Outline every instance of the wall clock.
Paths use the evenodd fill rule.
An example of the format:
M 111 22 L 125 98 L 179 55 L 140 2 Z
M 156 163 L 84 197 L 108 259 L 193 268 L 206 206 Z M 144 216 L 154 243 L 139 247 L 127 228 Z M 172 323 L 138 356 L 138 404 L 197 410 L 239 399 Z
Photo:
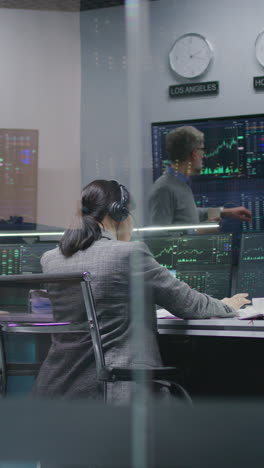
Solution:
M 177 38 L 169 54 L 169 62 L 172 69 L 178 76 L 185 78 L 196 78 L 205 73 L 211 63 L 213 56 L 213 50 L 208 40 L 202 35 L 195 33 L 187 33 Z
M 256 39 L 255 44 L 255 51 L 256 57 L 261 66 L 264 66 L 264 31 L 263 31 L 261 32 L 260 32 Z

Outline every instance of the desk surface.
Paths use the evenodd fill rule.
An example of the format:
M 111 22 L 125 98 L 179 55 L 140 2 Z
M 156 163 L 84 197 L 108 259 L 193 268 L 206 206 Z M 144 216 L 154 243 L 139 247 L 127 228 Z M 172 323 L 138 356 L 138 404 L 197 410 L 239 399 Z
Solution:
M 214 319 L 194 320 L 166 319 L 162 318 L 157 320 L 159 334 L 164 335 L 173 335 L 206 336 L 260 338 L 264 338 L 264 320 L 249 320 L 227 319 Z M 53 316 L 48 314 L 9 313 L 9 314 L 0 316 L 0 324 L 6 325 L 11 323 L 23 326 L 27 323 L 43 324 L 54 323 Z
M 49 314 L 40 314 L 18 313 L 8 313 L 10 314 L 0 315 L 0 327 L 2 331 L 12 333 L 59 333 L 84 332 L 89 329 L 88 322 L 81 323 L 59 322 L 54 321 L 53 315 Z
M 264 338 L 264 320 L 254 320 L 222 319 L 187 320 L 181 320 L 171 318 L 173 319 L 158 319 L 158 330 L 159 334 L 174 335 L 206 336 L 238 337 L 257 338 Z
M 27 313 L 11 312 L 11 313 L 0 315 L 0 325 L 3 321 L 3 323 L 14 322 L 18 323 L 33 322 L 39 323 L 43 322 L 45 323 L 54 321 L 53 316 L 52 314 L 37 314 Z

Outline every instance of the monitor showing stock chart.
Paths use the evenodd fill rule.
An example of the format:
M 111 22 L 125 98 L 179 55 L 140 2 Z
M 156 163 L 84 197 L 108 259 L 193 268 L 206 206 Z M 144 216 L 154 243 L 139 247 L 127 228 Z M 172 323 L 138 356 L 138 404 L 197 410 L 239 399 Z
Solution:
M 193 126 L 204 133 L 206 152 L 204 156 L 203 169 L 199 176 L 193 177 L 192 188 L 197 206 L 199 207 L 220 206 L 231 207 L 243 205 L 250 209 L 254 215 L 251 223 L 241 223 L 225 218 L 223 225 L 223 231 L 247 231 L 256 232 L 264 229 L 264 195 L 263 190 L 264 168 L 264 114 L 256 115 L 234 116 L 227 117 L 152 123 L 152 143 L 153 177 L 154 182 L 164 171 L 169 157 L 166 151 L 165 140 L 167 133 L 180 126 L 187 125 Z
M 44 252 L 55 248 L 59 244 L 55 241 L 51 242 L 42 242 L 10 244 L 0 244 L 0 275 L 12 275 L 41 273 L 42 271 L 40 260 Z M 9 287 L 1 286 L 0 291 L 0 300 L 1 306 L 10 307 L 6 310 L 12 310 L 12 306 L 15 307 L 14 311 L 19 311 L 18 306 L 26 306 L 27 304 L 29 286 L 16 285 L 13 287 Z M 34 283 L 32 286 L 34 290 Z
M 249 292 L 250 298 L 255 297 L 264 297 L 264 291 L 263 273 L 264 263 L 264 233 L 246 233 L 242 235 L 237 281 L 237 292 Z
M 191 287 L 202 293 L 206 293 L 219 299 L 230 295 L 231 285 L 232 253 L 232 234 L 212 234 L 208 235 L 178 236 L 180 237 L 167 236 L 146 238 L 145 241 L 157 262 L 166 268 L 180 280 L 186 282 Z

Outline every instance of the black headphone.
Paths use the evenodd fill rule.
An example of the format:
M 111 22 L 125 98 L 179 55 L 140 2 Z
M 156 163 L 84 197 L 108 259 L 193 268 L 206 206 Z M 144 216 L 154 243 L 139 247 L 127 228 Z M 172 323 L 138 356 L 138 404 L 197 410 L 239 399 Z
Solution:
M 120 201 L 117 202 L 113 202 L 109 209 L 109 214 L 112 218 L 114 220 L 117 222 L 121 222 L 125 220 L 129 215 L 129 210 L 127 206 L 129 201 L 129 197 L 128 192 L 125 186 L 115 181 L 113 181 L 117 183 L 120 189 Z

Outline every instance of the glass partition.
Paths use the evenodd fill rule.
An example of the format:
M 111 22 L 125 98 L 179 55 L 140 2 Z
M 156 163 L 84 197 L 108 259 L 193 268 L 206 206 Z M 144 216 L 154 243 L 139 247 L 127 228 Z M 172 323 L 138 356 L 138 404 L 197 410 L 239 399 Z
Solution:
M 12 287 L 0 281 L 0 393 L 8 398 L 19 395 L 74 402 L 83 399 L 104 409 L 103 397 L 106 380 L 111 411 L 123 404 L 129 412 L 129 455 L 131 468 L 156 466 L 149 454 L 153 439 L 149 403 L 154 400 L 154 407 L 190 402 L 189 391 L 199 387 L 200 395 L 208 397 L 206 384 L 194 369 L 197 363 L 211 363 L 204 335 L 217 342 L 216 337 L 237 337 L 241 331 L 253 338 L 250 330 L 238 320 L 238 310 L 253 306 L 248 301 L 262 296 L 264 209 L 263 181 L 264 175 L 264 119 L 261 96 L 252 86 L 252 78 L 261 75 L 263 69 L 252 57 L 259 21 L 264 13 L 264 3 L 258 0 L 248 22 L 248 6 L 239 0 L 222 0 L 220 5 L 204 0 L 135 0 L 43 1 L 39 4 L 25 0 L 8 2 L 0 10 L 1 52 L 0 183 L 0 280 L 16 275 L 29 281 L 21 285 L 16 276 Z M 42 272 L 60 277 L 68 273 L 89 275 L 74 279 L 72 284 L 36 283 Z M 208 49 L 198 50 L 193 39 L 197 36 L 210 48 L 210 63 L 201 74 L 195 71 L 195 61 L 203 62 Z M 174 44 L 187 34 L 188 42 L 174 59 L 181 65 L 176 73 L 169 63 Z M 84 287 L 91 287 L 95 312 L 98 319 L 98 331 L 87 311 L 87 298 Z M 99 370 L 92 333 L 96 329 L 100 334 L 104 364 Z M 242 377 L 231 385 L 235 395 L 241 396 Z M 225 15 L 230 8 L 240 13 L 240 23 Z M 218 84 L 219 94 L 204 92 L 215 80 Z M 238 36 L 241 40 L 235 64 L 234 55 Z M 170 85 L 182 91 L 172 96 L 169 91 Z M 257 337 L 263 338 L 260 322 Z M 220 335 L 227 326 L 229 335 Z M 208 329 L 217 333 L 208 336 Z

